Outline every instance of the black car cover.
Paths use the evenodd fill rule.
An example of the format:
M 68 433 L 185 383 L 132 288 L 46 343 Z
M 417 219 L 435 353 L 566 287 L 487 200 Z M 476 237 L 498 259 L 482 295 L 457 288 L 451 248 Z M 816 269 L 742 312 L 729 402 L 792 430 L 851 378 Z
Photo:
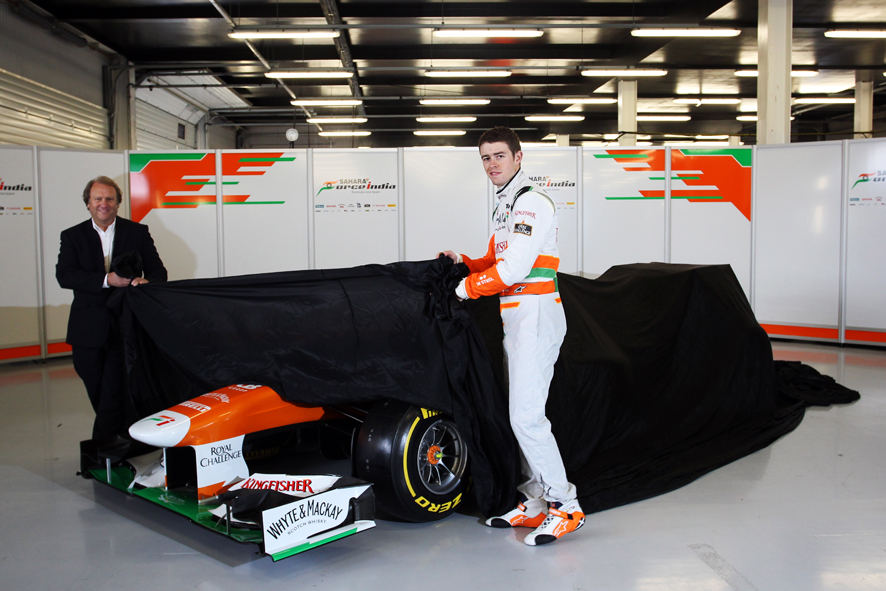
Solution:
M 231 383 L 265 384 L 290 401 L 319 405 L 367 402 L 391 398 L 453 415 L 470 448 L 475 495 L 482 512 L 493 515 L 513 507 L 519 468 L 517 447 L 508 423 L 506 378 L 502 369 L 502 329 L 496 296 L 460 304 L 451 294 L 466 269 L 444 257 L 435 260 L 330 270 L 301 271 L 152 284 L 118 290 L 110 303 L 119 313 L 126 353 L 130 405 L 134 420 Z M 859 396 L 805 366 L 775 366 L 769 343 L 729 266 L 647 265 L 616 266 L 594 281 L 560 273 L 559 285 L 569 328 L 555 369 L 547 409 L 570 478 L 577 486 L 584 511 L 597 511 L 671 491 L 718 467 L 770 444 L 801 422 L 806 405 L 853 401 Z

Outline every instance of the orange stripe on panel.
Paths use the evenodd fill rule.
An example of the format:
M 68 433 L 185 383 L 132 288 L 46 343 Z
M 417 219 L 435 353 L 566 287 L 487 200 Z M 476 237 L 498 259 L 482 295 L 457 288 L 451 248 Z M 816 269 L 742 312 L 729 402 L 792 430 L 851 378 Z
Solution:
M 558 303 L 562 303 L 561 297 L 560 299 L 559 297 L 554 300 Z
M 510 303 L 504 303 L 500 304 L 500 311 L 507 309 L 514 308 L 518 307 L 520 304 L 520 302 L 512 302 Z
M 886 331 L 873 331 L 851 330 L 845 330 L 845 336 L 847 340 L 871 342 L 886 343 Z
M 2 349 L 0 349 L 0 360 L 18 359 L 23 358 L 40 356 L 41 352 L 39 345 L 35 345 L 31 346 L 17 347 Z
M 71 346 L 64 342 L 58 343 L 51 343 L 47 345 L 47 354 L 54 354 L 71 352 L 72 350 Z
M 833 339 L 835 340 L 839 338 L 839 332 L 837 328 L 828 328 L 767 324 L 761 324 L 761 326 L 768 334 L 778 336 L 793 336 L 814 338 Z

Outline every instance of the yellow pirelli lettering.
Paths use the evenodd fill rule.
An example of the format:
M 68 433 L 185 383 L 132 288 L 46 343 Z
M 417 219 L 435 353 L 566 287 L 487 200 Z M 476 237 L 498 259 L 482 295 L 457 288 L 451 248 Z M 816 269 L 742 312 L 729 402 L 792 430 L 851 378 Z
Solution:
M 434 416 L 440 415 L 442 413 L 439 411 L 422 408 L 421 411 L 423 420 Z

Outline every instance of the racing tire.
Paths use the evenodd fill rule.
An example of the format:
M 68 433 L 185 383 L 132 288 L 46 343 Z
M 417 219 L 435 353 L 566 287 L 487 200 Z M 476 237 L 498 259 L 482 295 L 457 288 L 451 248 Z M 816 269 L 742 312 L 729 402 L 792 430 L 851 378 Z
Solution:
M 424 522 L 442 519 L 453 512 L 463 501 L 469 485 L 467 445 L 452 419 L 438 411 L 425 409 L 394 400 L 377 402 L 369 412 L 359 431 L 354 452 L 355 476 L 372 483 L 377 505 L 387 514 L 410 522 Z

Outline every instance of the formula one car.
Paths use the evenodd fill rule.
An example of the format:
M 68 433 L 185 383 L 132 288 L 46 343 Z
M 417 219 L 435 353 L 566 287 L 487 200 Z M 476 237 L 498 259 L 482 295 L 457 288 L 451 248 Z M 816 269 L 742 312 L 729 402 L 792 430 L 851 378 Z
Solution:
M 104 451 L 83 454 L 83 473 L 186 516 L 197 523 L 238 540 L 258 543 L 276 560 L 372 527 L 374 502 L 388 514 L 409 521 L 432 521 L 450 515 L 461 503 L 469 483 L 467 446 L 454 422 L 439 412 L 389 400 L 376 403 L 369 408 L 349 407 L 315 407 L 287 402 L 268 386 L 236 384 L 213 391 L 144 418 L 129 427 L 133 440 L 160 449 L 148 454 L 125 459 Z M 263 468 L 277 456 L 305 447 L 305 441 L 314 441 L 327 457 L 351 456 L 354 476 L 266 474 Z M 276 457 L 277 467 L 286 460 Z

